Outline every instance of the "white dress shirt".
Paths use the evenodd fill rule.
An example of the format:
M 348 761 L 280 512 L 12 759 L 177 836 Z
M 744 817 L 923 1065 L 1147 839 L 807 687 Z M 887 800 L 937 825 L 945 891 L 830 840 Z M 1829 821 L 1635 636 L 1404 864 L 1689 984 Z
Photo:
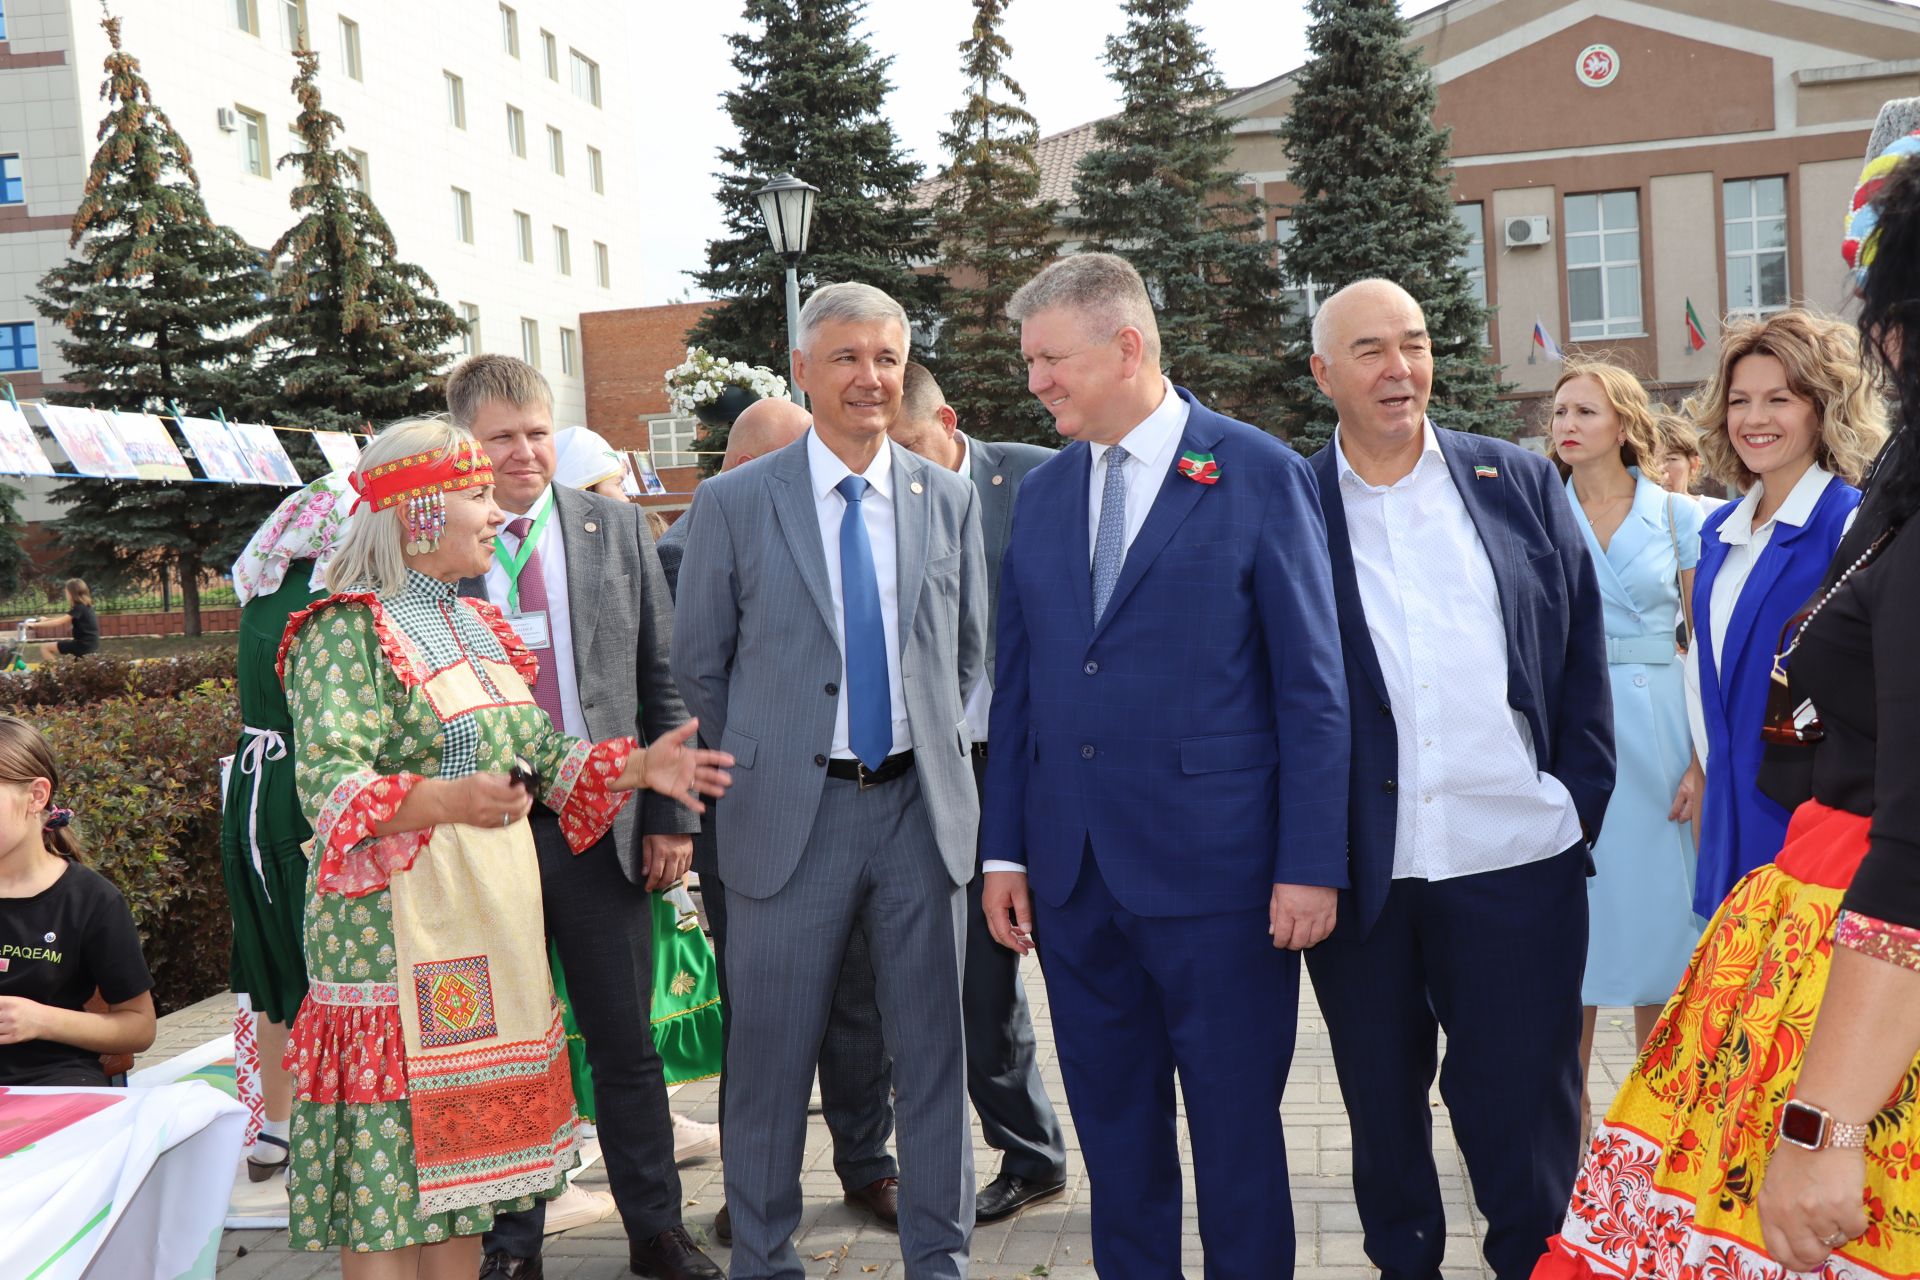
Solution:
M 964 709 L 970 740 L 979 744 L 988 740 L 988 729 L 992 692 L 991 672 L 983 667 L 982 675 L 967 695 Z M 957 473 L 970 479 L 970 443 L 964 433 L 955 433 L 962 450 Z
M 1411 473 L 1389 486 L 1369 485 L 1352 469 L 1335 434 L 1339 485 L 1362 603 L 1397 725 L 1398 765 L 1394 877 L 1435 881 L 1518 866 L 1552 857 L 1577 843 L 1582 833 L 1571 796 L 1559 780 L 1538 770 L 1528 723 L 1508 702 L 1508 652 L 1493 568 L 1428 422 L 1422 455 Z
M 580 701 L 570 626 L 570 602 L 561 519 L 557 511 L 548 518 L 536 546 L 546 588 L 550 649 L 530 649 L 544 670 L 551 663 L 558 684 L 563 723 L 557 727 L 570 736 L 590 739 Z M 488 598 L 513 622 L 514 614 L 508 606 L 509 577 L 496 556 L 484 579 Z M 509 555 L 517 555 L 522 543 L 502 526 L 496 539 Z M 524 513 L 507 512 L 510 522 Z
M 1189 404 L 1175 393 L 1170 382 L 1163 376 L 1163 397 L 1157 408 L 1116 443 L 1125 447 L 1130 457 L 1126 465 L 1126 520 L 1122 556 L 1139 533 L 1166 478 L 1189 415 Z M 1089 569 L 1097 546 L 1106 475 L 1104 458 L 1112 445 L 1091 444 L 1089 512 Z
M 886 646 L 893 740 L 890 754 L 912 749 L 913 741 L 905 705 L 900 660 L 898 560 L 891 447 L 884 439 L 878 452 L 862 476 L 870 485 L 860 504 L 875 571 Z M 829 580 L 836 636 L 841 648 L 842 664 L 831 753 L 834 758 L 854 759 L 849 740 L 840 531 L 847 503 L 835 487 L 853 472 L 810 429 L 806 435 L 809 470 Z

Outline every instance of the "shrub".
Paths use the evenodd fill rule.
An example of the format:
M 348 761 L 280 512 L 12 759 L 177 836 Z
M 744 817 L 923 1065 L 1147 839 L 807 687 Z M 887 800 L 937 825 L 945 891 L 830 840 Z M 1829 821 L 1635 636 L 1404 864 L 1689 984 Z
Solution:
M 13 714 L 23 715 L 40 708 L 67 707 L 132 696 L 159 699 L 175 698 L 212 680 L 233 679 L 236 674 L 237 648 L 222 647 L 161 659 L 137 660 L 101 654 L 59 660 L 24 673 L 0 676 L 0 704 Z M 231 735 L 215 756 L 229 753 L 233 750 Z

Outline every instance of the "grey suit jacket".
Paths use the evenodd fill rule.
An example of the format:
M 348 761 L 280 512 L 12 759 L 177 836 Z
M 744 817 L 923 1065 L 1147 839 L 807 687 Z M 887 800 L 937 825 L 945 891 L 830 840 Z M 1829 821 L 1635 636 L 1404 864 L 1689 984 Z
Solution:
M 590 738 L 596 741 L 634 734 L 645 744 L 689 717 L 669 668 L 674 608 L 646 521 L 639 506 L 556 484 L 552 519 L 564 540 L 571 640 L 579 698 Z M 624 805 L 613 826 L 617 855 L 627 878 L 638 885 L 646 880 L 639 835 L 694 833 L 700 817 L 673 799 L 648 791 Z M 484 578 L 470 578 L 459 584 L 463 595 L 486 598 Z
M 704 481 L 697 489 L 678 586 L 672 669 L 705 739 L 736 757 L 718 848 L 721 876 L 728 887 L 754 899 L 772 897 L 791 877 L 805 846 L 825 787 L 841 678 L 840 620 L 833 604 L 804 438 L 780 450 Z M 922 799 L 934 836 L 954 883 L 966 884 L 974 871 L 978 813 L 962 696 L 983 671 L 987 603 L 978 496 L 968 481 L 889 442 L 894 466 L 901 671 Z
M 1052 450 L 1026 443 L 981 441 L 968 437 L 968 472 L 979 494 L 985 554 L 989 608 L 986 642 L 986 671 L 991 681 L 994 665 L 1001 564 L 1009 541 L 1015 495 L 1026 474 L 1053 454 Z

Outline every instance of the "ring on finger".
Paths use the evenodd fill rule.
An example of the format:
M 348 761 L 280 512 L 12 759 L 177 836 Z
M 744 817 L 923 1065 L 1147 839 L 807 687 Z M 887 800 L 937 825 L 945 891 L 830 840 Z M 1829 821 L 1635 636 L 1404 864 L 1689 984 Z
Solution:
M 501 826 L 506 827 L 511 825 L 511 814 L 507 812 L 503 812 L 501 818 Z
M 1849 1242 L 1851 1236 L 1843 1231 L 1836 1231 L 1830 1235 L 1823 1237 L 1821 1243 L 1831 1248 L 1836 1248 Z

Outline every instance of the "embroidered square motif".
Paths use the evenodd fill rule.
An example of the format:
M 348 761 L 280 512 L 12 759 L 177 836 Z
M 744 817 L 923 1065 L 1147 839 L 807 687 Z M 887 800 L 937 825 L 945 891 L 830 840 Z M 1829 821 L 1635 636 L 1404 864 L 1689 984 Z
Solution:
M 413 969 L 421 1044 L 430 1049 L 464 1044 L 494 1036 L 498 1033 L 485 955 L 417 964 Z

